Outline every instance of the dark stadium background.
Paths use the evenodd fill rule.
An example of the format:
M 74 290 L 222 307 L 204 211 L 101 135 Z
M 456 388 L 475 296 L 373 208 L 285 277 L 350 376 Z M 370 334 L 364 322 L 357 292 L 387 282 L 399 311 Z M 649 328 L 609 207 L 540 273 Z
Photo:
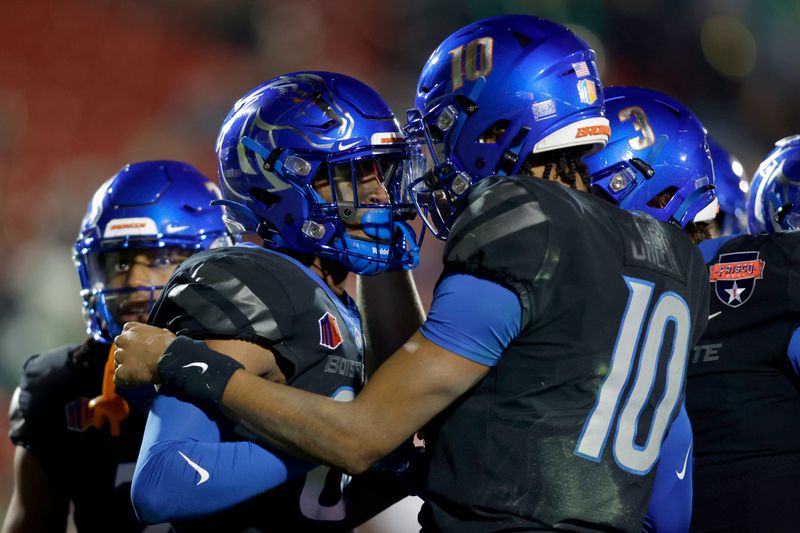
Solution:
M 800 2 L 785 0 L 607 0 L 532 1 L 512 0 L 275 0 L 0 0 L 0 252 L 0 411 L 5 411 L 23 359 L 36 352 L 83 338 L 77 280 L 70 260 L 71 246 L 86 205 L 94 189 L 125 163 L 145 159 L 187 160 L 213 177 L 215 172 L 213 147 L 218 127 L 233 102 L 251 87 L 280 73 L 303 69 L 335 70 L 357 77 L 379 89 L 402 120 L 413 101 L 416 77 L 430 52 L 443 37 L 468 22 L 500 13 L 533 13 L 568 25 L 597 49 L 604 84 L 638 84 L 665 91 L 690 106 L 722 144 L 740 158 L 749 176 L 777 139 L 800 131 Z M 438 272 L 439 246 L 428 240 L 426 260 L 416 274 L 421 293 L 427 303 Z M 12 445 L 0 438 L 0 516 L 10 495 Z M 7 417 L 0 417 L 0 433 L 7 431 Z

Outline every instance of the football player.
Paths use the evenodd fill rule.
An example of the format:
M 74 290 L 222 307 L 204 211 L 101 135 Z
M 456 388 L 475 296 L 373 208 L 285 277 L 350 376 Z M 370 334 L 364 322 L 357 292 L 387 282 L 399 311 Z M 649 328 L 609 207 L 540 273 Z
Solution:
M 298 72 L 280 76 L 255 88 L 238 101 L 223 122 L 216 145 L 226 222 L 233 232 L 256 234 L 264 245 L 247 244 L 196 255 L 175 270 L 153 312 L 149 323 L 175 331 L 191 351 L 193 339 L 208 339 L 209 346 L 251 356 L 244 365 L 255 374 L 340 401 L 350 400 L 364 384 L 364 344 L 359 310 L 344 289 L 349 274 L 374 275 L 392 269 L 406 269 L 417 265 L 417 252 L 413 232 L 402 219 L 413 214 L 413 207 L 399 205 L 400 174 L 407 165 L 408 151 L 394 114 L 375 91 L 352 77 L 329 72 Z M 258 445 L 247 430 L 232 423 L 217 412 L 224 382 L 239 366 L 228 359 L 223 369 L 198 357 L 173 369 L 180 375 L 190 368 L 207 381 L 197 385 L 217 396 L 198 407 L 175 398 L 181 387 L 166 385 L 153 403 L 133 481 L 132 497 L 137 513 L 147 523 L 170 521 L 176 531 L 345 531 L 364 519 L 364 509 L 346 512 L 348 477 L 337 470 L 302 462 Z
M 222 409 L 262 437 L 282 447 L 360 473 L 425 424 L 430 463 L 421 518 L 424 530 L 458 531 L 580 529 L 640 531 L 645 515 L 662 442 L 681 398 L 686 357 L 705 320 L 705 271 L 699 254 L 677 227 L 624 211 L 586 192 L 589 180 L 580 159 L 586 151 L 604 147 L 610 134 L 592 50 L 568 29 L 537 17 L 514 15 L 476 21 L 443 40 L 424 67 L 417 90 L 417 109 L 410 127 L 433 166 L 408 181 L 408 192 L 431 230 L 447 240 L 444 265 L 429 316 L 420 331 L 383 364 L 352 403 L 336 402 L 236 371 L 220 383 Z M 170 333 L 136 325 L 119 336 L 117 379 L 124 384 L 159 380 L 177 387 L 179 396 L 205 402 L 209 395 L 189 385 L 200 381 L 178 367 L 200 360 L 214 369 L 224 368 L 228 358 L 207 352 L 178 349 Z M 655 240 L 667 247 L 664 253 L 650 246 Z
M 739 160 L 733 155 L 728 152 L 712 138 L 708 136 L 708 143 L 713 162 L 716 188 L 715 192 L 718 198 L 720 208 L 711 229 L 711 236 L 716 237 L 737 234 L 747 233 L 747 213 L 746 196 L 749 189 L 749 181 Z
M 219 197 L 218 187 L 188 164 L 169 161 L 149 161 L 127 165 L 98 189 L 87 209 L 74 249 L 74 259 L 80 280 L 88 337 L 79 345 L 64 346 L 32 357 L 26 361 L 11 407 L 11 438 L 15 445 L 15 488 L 2 531 L 65 531 L 71 503 L 74 509 L 73 520 L 79 531 L 141 531 L 145 526 L 136 520 L 130 501 L 130 482 L 144 427 L 143 403 L 153 395 L 146 390 L 126 389 L 117 396 L 113 383 L 113 359 L 108 358 L 112 341 L 127 320 L 146 320 L 155 299 L 178 264 L 196 252 L 229 243 L 220 208 L 208 204 Z
M 585 159 L 592 176 L 594 192 L 626 209 L 643 213 L 683 229 L 694 243 L 706 240 L 717 209 L 717 201 L 714 196 L 714 170 L 708 149 L 705 128 L 687 108 L 670 97 L 652 90 L 634 87 L 607 87 L 605 93 L 606 112 L 611 124 L 612 134 L 606 149 Z M 682 401 L 662 447 L 644 531 L 687 532 L 691 520 L 692 498 L 691 425 Z M 669 254 L 667 247 L 655 240 L 650 242 L 648 253 Z M 707 295 L 707 288 L 704 283 L 697 289 Z
M 796 503 L 800 493 L 796 479 L 800 478 L 800 433 L 797 422 L 800 418 L 800 335 L 797 328 L 800 315 L 800 296 L 797 273 L 800 266 L 800 210 L 800 135 L 781 139 L 756 171 L 747 207 L 750 235 L 727 236 L 700 244 L 709 269 L 711 291 L 708 329 L 690 357 L 687 404 L 695 435 L 695 502 L 692 523 L 693 531 L 796 531 L 800 516 Z

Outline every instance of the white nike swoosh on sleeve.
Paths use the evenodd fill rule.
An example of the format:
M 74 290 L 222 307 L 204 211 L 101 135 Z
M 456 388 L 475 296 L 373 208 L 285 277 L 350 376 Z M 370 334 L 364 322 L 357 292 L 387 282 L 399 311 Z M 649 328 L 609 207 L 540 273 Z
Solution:
M 686 453 L 682 469 L 679 471 L 676 470 L 676 474 L 679 480 L 683 480 L 685 476 L 689 457 L 691 453 L 692 446 L 690 443 L 690 446 Z
M 178 452 L 185 461 L 200 475 L 200 480 L 196 483 L 196 487 L 205 482 L 210 478 L 209 472 L 187 457 L 184 453 L 180 451 Z

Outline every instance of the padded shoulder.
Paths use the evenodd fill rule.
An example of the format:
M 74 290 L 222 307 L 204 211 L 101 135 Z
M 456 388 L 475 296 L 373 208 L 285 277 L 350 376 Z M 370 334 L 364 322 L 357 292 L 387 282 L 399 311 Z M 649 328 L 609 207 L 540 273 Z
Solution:
M 72 392 L 85 379 L 71 362 L 70 355 L 77 347 L 72 345 L 57 348 L 31 357 L 24 363 L 19 386 L 15 391 L 9 409 L 9 416 L 11 424 L 10 437 L 14 444 L 30 447 L 39 439 L 44 439 L 46 433 L 56 429 L 53 425 L 59 425 L 62 430 L 65 425 L 64 406 Z
M 497 282 L 513 290 L 520 298 L 525 312 L 526 302 L 531 291 L 530 281 L 541 268 L 546 256 L 550 231 L 549 217 L 539 201 L 535 190 L 538 180 L 522 177 L 492 177 L 483 180 L 470 192 L 448 238 L 445 251 L 445 268 L 447 272 L 462 272 Z
M 180 265 L 168 282 L 151 315 L 150 323 L 169 329 L 177 334 L 184 334 L 197 338 L 237 338 L 271 346 L 286 336 L 302 306 L 312 298 L 319 286 L 302 268 L 281 254 L 248 247 L 237 246 L 212 250 L 192 256 Z

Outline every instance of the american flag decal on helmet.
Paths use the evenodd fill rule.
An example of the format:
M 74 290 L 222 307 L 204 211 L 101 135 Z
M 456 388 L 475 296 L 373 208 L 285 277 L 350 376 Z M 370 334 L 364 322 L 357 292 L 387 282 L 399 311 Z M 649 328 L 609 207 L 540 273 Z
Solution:
M 337 319 L 328 312 L 327 312 L 318 320 L 320 329 L 320 345 L 328 348 L 332 350 L 335 349 L 342 344 L 343 340 L 340 330 L 338 326 Z

